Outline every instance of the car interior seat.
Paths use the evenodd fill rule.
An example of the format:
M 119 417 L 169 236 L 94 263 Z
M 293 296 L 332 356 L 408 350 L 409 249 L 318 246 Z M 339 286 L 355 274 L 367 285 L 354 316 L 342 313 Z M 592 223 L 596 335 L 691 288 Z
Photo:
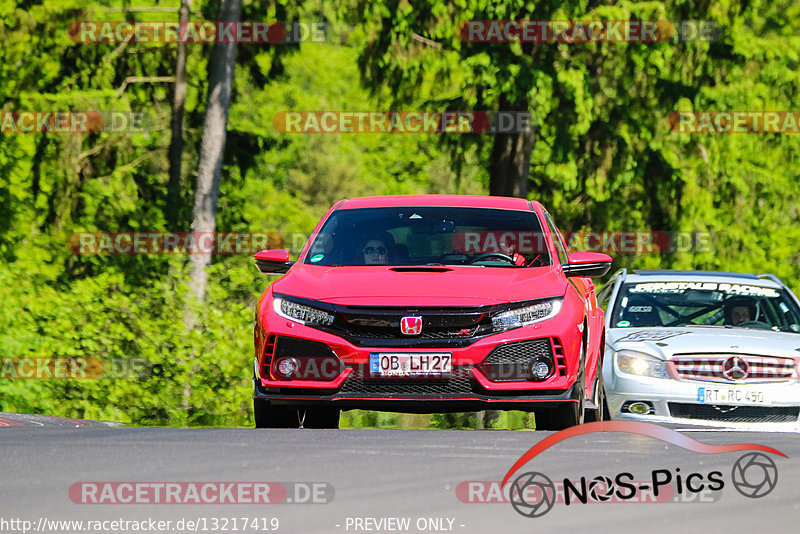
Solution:
M 399 264 L 407 264 L 409 261 L 409 250 L 407 246 L 403 244 L 395 244 L 394 263 Z

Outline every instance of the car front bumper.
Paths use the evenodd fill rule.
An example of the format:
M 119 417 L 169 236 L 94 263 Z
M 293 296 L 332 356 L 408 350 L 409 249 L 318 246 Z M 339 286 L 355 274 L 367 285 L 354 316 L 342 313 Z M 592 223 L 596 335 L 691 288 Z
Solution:
M 265 327 L 256 338 L 257 351 L 260 339 L 274 339 L 274 360 L 280 358 L 280 339 L 290 338 L 320 344 L 331 351 L 342 364 L 343 372 L 330 381 L 290 380 L 276 379 L 265 367 L 266 356 L 255 361 L 255 376 L 253 382 L 253 397 L 269 400 L 271 404 L 298 405 L 335 405 L 344 409 L 365 408 L 389 411 L 420 412 L 469 411 L 489 408 L 530 410 L 558 406 L 579 400 L 580 394 L 577 387 L 580 372 L 579 359 L 581 334 L 578 325 L 564 320 L 551 320 L 479 338 L 465 346 L 429 347 L 389 347 L 356 345 L 341 337 L 270 315 L 265 322 Z M 495 349 L 545 340 L 552 343 L 550 356 L 564 364 L 546 381 L 493 381 L 477 368 Z M 450 377 L 378 377 L 368 371 L 371 353 L 448 353 L 452 355 L 452 373 Z
M 539 408 L 549 408 L 578 402 L 577 383 L 565 391 L 548 390 L 528 391 L 515 391 L 501 396 L 494 393 L 473 391 L 461 393 L 436 393 L 427 387 L 436 385 L 433 381 L 407 380 L 408 384 L 401 384 L 400 388 L 384 380 L 375 385 L 382 386 L 383 392 L 372 389 L 330 391 L 330 390 L 287 389 L 263 387 L 258 379 L 253 379 L 253 397 L 269 400 L 270 404 L 300 406 L 333 406 L 343 409 L 367 409 L 416 413 L 473 411 L 489 409 L 530 411 Z M 419 393 L 409 392 L 411 388 L 417 388 Z
M 777 383 L 724 383 L 696 380 L 679 380 L 668 378 L 662 379 L 628 375 L 615 370 L 615 374 L 605 381 L 607 403 L 612 419 L 645 421 L 672 425 L 776 431 L 800 431 L 800 382 L 794 380 Z M 727 390 L 736 389 L 742 398 L 748 394 L 752 398 L 758 398 L 763 395 L 764 402 L 704 401 L 710 390 Z M 633 413 L 626 407 L 635 402 L 649 403 L 653 413 L 645 414 Z

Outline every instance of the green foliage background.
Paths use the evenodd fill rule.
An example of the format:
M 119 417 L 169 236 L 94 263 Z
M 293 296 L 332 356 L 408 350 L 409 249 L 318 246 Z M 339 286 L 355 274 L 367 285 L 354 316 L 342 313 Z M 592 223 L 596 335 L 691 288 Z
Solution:
M 541 2 L 462 0 L 457 2 L 349 1 L 334 6 L 322 1 L 277 4 L 260 0 L 244 0 L 244 20 L 326 20 L 329 26 L 327 43 L 239 46 L 217 225 L 220 231 L 308 233 L 333 201 L 350 196 L 417 193 L 487 194 L 490 136 L 280 134 L 272 126 L 272 117 L 281 110 L 493 109 L 501 95 L 523 96 L 539 125 L 531 162 L 530 196 L 548 205 L 564 230 L 652 230 L 709 232 L 714 246 L 707 252 L 616 256 L 616 267 L 694 268 L 774 273 L 800 291 L 798 199 L 800 135 L 693 135 L 669 133 L 666 118 L 670 111 L 693 109 L 789 110 L 798 108 L 800 6 L 795 2 Z M 107 361 L 146 360 L 150 372 L 140 377 L 87 380 L 0 380 L 0 411 L 39 413 L 149 425 L 251 425 L 252 309 L 269 281 L 258 274 L 248 256 L 215 256 L 209 271 L 210 289 L 196 328 L 188 332 L 182 322 L 186 298 L 186 257 L 73 254 L 66 245 L 71 233 L 85 231 L 188 231 L 205 103 L 208 45 L 189 45 L 186 141 L 179 227 L 169 227 L 165 213 L 172 86 L 167 83 L 131 83 L 121 95 L 117 93 L 127 76 L 173 76 L 176 52 L 174 44 L 77 44 L 67 36 L 70 22 L 82 20 L 177 20 L 176 13 L 125 11 L 123 7 L 178 6 L 177 0 L 0 0 L 0 94 L 2 110 L 110 110 L 147 112 L 154 127 L 145 133 L 73 135 L 9 134 L 0 137 L 0 357 L 47 356 L 89 356 Z M 456 24 L 466 19 L 625 19 L 629 18 L 712 19 L 724 28 L 720 41 L 647 44 L 541 44 L 532 52 L 515 45 L 482 45 L 459 42 Z M 475 414 L 415 416 L 356 411 L 344 414 L 342 426 L 463 428 L 531 426 L 530 415 L 512 411 L 482 422 Z M 218 2 L 194 0 L 194 18 L 215 20 Z M 411 37 L 415 34 L 441 46 L 429 46 Z

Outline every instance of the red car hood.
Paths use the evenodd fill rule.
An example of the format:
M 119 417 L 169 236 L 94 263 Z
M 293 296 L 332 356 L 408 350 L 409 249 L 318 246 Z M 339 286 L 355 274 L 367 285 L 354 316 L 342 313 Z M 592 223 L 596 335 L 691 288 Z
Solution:
M 361 305 L 414 306 L 469 306 L 486 305 L 564 295 L 566 282 L 558 267 L 509 268 L 470 266 L 456 266 L 438 267 L 421 267 L 417 269 L 405 267 L 368 266 L 348 267 L 329 267 L 301 264 L 295 264 L 285 276 L 273 284 L 273 292 L 338 304 Z

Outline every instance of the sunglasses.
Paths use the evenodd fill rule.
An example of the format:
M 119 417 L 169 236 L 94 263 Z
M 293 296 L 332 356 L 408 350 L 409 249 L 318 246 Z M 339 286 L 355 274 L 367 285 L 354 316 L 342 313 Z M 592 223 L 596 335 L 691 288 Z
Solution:
M 363 253 L 367 255 L 373 254 L 376 253 L 379 255 L 383 255 L 387 254 L 388 250 L 384 247 L 371 247 L 371 246 L 363 249 Z

